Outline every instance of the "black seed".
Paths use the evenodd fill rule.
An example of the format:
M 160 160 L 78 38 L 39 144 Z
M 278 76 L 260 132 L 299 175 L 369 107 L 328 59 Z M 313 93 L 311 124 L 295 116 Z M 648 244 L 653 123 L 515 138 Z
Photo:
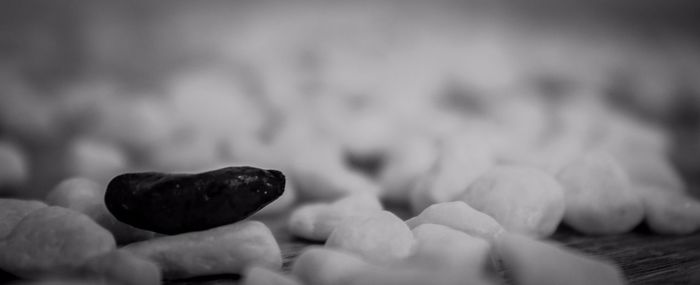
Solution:
M 285 176 L 278 170 L 265 170 L 246 166 L 244 167 L 231 167 L 195 174 L 172 174 L 152 172 L 122 174 L 112 179 L 107 188 L 105 196 L 105 203 L 110 212 L 119 220 L 135 227 L 164 234 L 176 234 L 186 232 L 204 230 L 242 220 L 258 211 L 282 195 L 285 185 Z

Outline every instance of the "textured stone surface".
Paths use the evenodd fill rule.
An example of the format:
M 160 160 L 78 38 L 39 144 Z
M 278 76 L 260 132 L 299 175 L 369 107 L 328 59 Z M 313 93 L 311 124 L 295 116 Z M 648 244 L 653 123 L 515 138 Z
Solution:
M 413 229 L 425 224 L 434 224 L 443 225 L 462 232 L 475 236 L 488 239 L 493 238 L 504 231 L 500 224 L 490 216 L 487 215 L 474 209 L 462 201 L 455 201 L 436 204 L 430 206 L 424 210 L 417 216 L 406 221 L 407 225 Z
M 47 206 L 44 202 L 31 200 L 9 199 L 0 199 L 0 238 L 7 236 L 24 217 L 37 210 L 47 207 Z
M 115 248 L 115 240 L 111 234 L 88 217 L 78 212 L 60 207 L 53 206 L 41 208 L 29 214 L 21 220 L 8 236 L 0 241 L 0 268 L 19 277 L 30 279 L 40 278 L 50 275 L 71 273 L 77 269 L 90 258 L 110 251 Z
M 414 239 L 413 234 L 408 226 L 399 218 L 391 212 L 387 211 L 380 211 L 364 217 L 354 217 L 346 219 L 337 225 L 326 241 L 325 246 L 354 253 L 370 262 L 377 264 L 389 264 L 405 258 L 411 254 L 414 243 Z
M 277 270 L 281 268 L 282 264 L 281 250 L 275 238 L 269 228 L 263 223 L 256 221 L 244 221 L 204 231 L 155 238 L 150 240 L 129 244 L 121 249 L 157 263 L 160 268 L 165 279 L 174 279 L 223 274 L 240 274 L 247 267 L 255 265 Z
M 640 195 L 631 188 L 627 172 L 620 166 L 615 158 L 604 152 L 594 151 L 580 156 L 564 167 L 556 177 L 563 187 L 566 204 L 564 222 L 573 228 L 585 234 L 618 234 L 630 231 L 642 221 L 644 216 L 644 206 Z
M 161 285 L 161 270 L 155 262 L 142 258 L 122 250 L 114 250 L 107 253 L 89 259 L 81 268 L 80 273 L 86 277 L 86 279 L 91 279 L 97 281 L 102 281 L 107 284 L 136 285 Z
M 471 207 L 492 217 L 506 230 L 538 237 L 545 237 L 550 235 L 554 232 L 564 216 L 565 208 L 565 199 L 561 185 L 549 174 L 539 169 L 523 166 L 500 166 L 494 168 L 479 178 L 467 188 L 460 198 Z
M 314 203 L 303 205 L 292 211 L 287 223 L 289 231 L 292 235 L 310 240 L 319 241 L 325 241 L 330 235 L 334 229 L 346 219 L 351 218 L 368 216 L 377 213 L 383 209 L 379 200 L 374 194 L 353 194 L 331 203 Z
M 300 254 L 294 263 L 291 269 L 291 274 L 295 276 L 305 284 L 315 285 L 350 284 L 355 277 L 363 273 L 373 266 L 359 256 L 343 250 L 316 246 L 311 246 Z
M 294 277 L 265 267 L 257 266 L 252 266 L 247 268 L 243 274 L 245 276 L 242 282 L 242 285 L 269 285 L 273 284 L 280 285 L 301 285 L 300 281 Z
M 107 188 L 105 196 L 105 203 L 110 212 L 119 220 L 132 226 L 165 234 L 174 234 L 204 230 L 240 221 L 256 212 L 282 195 L 285 185 L 285 177 L 281 172 L 274 170 L 266 170 L 250 167 L 228 167 L 217 170 L 194 174 L 169 174 L 153 172 L 122 174 L 112 179 Z

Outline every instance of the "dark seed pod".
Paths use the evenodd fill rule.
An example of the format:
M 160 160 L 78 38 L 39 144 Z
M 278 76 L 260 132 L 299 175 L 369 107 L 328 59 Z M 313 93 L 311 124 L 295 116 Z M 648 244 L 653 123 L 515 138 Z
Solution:
M 228 167 L 217 170 L 194 174 L 171 174 L 152 172 L 122 174 L 112 179 L 107 188 L 105 196 L 105 203 L 110 212 L 119 220 L 135 227 L 164 234 L 174 234 L 204 230 L 239 221 L 253 214 L 282 195 L 285 185 L 285 176 L 278 170 L 265 170 L 252 167 Z

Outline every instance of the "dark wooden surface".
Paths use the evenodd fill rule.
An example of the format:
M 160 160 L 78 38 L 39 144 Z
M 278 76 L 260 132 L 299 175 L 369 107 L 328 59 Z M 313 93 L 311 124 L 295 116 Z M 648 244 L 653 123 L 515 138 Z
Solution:
M 632 232 L 620 235 L 591 237 L 579 234 L 570 229 L 562 227 L 552 238 L 566 245 L 590 254 L 610 258 L 620 265 L 631 284 L 691 284 L 691 278 L 696 275 L 695 284 L 700 281 L 697 277 L 700 272 L 700 234 L 681 236 L 664 236 L 653 234 L 644 226 L 640 226 Z

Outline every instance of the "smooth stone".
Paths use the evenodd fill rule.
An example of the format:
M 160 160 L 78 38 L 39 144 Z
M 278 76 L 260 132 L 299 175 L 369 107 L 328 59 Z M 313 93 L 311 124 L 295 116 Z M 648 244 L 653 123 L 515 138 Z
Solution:
M 8 199 L 0 199 L 0 239 L 6 237 L 24 217 L 35 211 L 49 206 L 43 202 L 32 200 L 23 200 L 10 198 Z
M 164 234 L 174 234 L 205 230 L 243 220 L 261 209 L 282 195 L 285 187 L 285 176 L 278 170 L 266 170 L 246 166 L 242 167 L 228 167 L 216 170 L 194 174 L 171 174 L 152 172 L 122 174 L 112 179 L 107 188 L 105 196 L 105 203 L 108 209 L 118 220 L 135 227 Z
M 96 256 L 88 260 L 79 270 L 79 274 L 86 279 L 92 279 L 96 281 L 102 281 L 107 284 L 134 285 L 161 285 L 162 275 L 160 267 L 154 262 L 123 250 L 114 250 L 107 253 Z
M 5 238 L 0 240 L 0 269 L 26 279 L 33 279 L 75 272 L 80 266 L 93 257 L 111 251 L 116 247 L 116 243 L 112 235 L 86 215 L 63 207 L 52 206 L 39 209 L 25 216 Z
M 573 250 L 552 242 L 539 240 L 519 234 L 504 233 L 494 243 L 495 251 L 500 257 L 508 275 L 514 280 L 513 284 L 526 285 L 549 285 L 562 284 L 579 285 L 594 284 L 617 285 L 628 284 L 621 269 L 614 261 L 593 256 Z
M 246 268 L 243 274 L 245 276 L 241 283 L 243 285 L 269 285 L 273 284 L 280 285 L 302 285 L 302 283 L 293 276 L 283 273 L 279 271 L 270 269 L 265 267 L 254 265 Z
M 120 249 L 154 262 L 161 268 L 164 280 L 179 279 L 200 276 L 206 276 L 228 274 L 241 274 L 245 268 L 256 265 L 280 271 L 283 262 L 280 248 L 274 235 L 264 223 L 257 221 L 243 221 L 241 222 L 204 231 L 187 233 L 176 235 L 159 237 L 144 241 L 129 244 Z

